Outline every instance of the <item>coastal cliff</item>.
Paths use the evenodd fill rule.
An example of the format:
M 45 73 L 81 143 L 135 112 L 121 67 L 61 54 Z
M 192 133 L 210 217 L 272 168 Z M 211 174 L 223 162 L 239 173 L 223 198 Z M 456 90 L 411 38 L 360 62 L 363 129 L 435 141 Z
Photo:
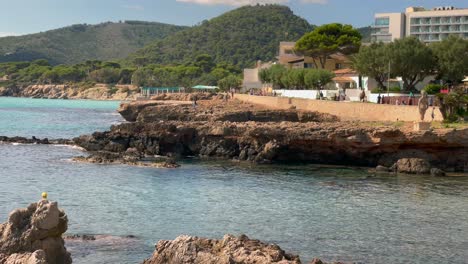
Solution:
M 66 232 L 68 225 L 67 215 L 63 211 L 59 209 L 57 203 L 44 200 L 39 202 L 30 204 L 27 208 L 17 209 L 11 212 L 6 223 L 0 225 L 0 263 L 11 264 L 70 264 L 72 261 L 70 254 L 66 249 L 61 235 Z
M 233 100 L 229 102 L 219 100 L 201 101 L 197 107 L 185 104 L 165 104 L 154 101 L 144 103 L 136 102 L 122 105 L 121 110 L 124 117 L 133 122 L 113 126 L 108 132 L 99 132 L 73 139 L 75 143 L 93 154 L 88 159 L 95 162 L 123 162 L 139 160 L 156 156 L 165 156 L 177 159 L 192 156 L 207 158 L 218 158 L 261 163 L 316 163 L 361 166 L 374 166 L 381 165 L 390 167 L 401 158 L 418 158 L 426 160 L 431 166 L 450 171 L 466 171 L 468 167 L 468 130 L 442 129 L 418 132 L 397 128 L 390 125 L 379 125 L 355 122 L 339 122 L 337 117 L 322 113 L 292 110 L 271 110 L 254 105 Z
M 55 99 L 81 99 L 104 100 L 134 100 L 139 94 L 139 88 L 129 85 L 114 85 L 114 86 L 102 84 L 97 84 L 86 86 L 76 84 L 74 85 L 58 85 L 52 84 L 50 85 L 30 85 L 22 87 L 18 87 L 16 86 L 7 88 L 5 87 L 0 87 L 0 96 L 25 97 Z

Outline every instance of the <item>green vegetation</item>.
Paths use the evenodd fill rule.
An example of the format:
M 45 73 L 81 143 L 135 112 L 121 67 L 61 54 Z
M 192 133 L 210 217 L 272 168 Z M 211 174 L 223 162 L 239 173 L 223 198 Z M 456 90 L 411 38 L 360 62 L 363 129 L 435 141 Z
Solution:
M 152 64 L 140 68 L 134 72 L 132 79 L 133 84 L 140 86 L 165 87 L 172 87 L 176 86 L 191 87 L 198 84 L 209 85 L 218 85 L 219 81 L 233 75 L 237 77 L 240 73 L 240 69 L 231 65 L 225 64 L 215 64 L 210 55 L 202 54 L 195 59 L 194 63 L 190 64 L 174 66 L 163 66 Z
M 162 40 L 155 42 L 130 56 L 129 61 L 136 65 L 159 64 L 163 65 L 192 63 L 199 54 L 207 54 L 211 56 L 215 63 L 226 63 L 242 67 L 252 66 L 256 60 L 268 61 L 273 60 L 277 54 L 279 41 L 295 41 L 308 31 L 312 30 L 312 26 L 305 20 L 295 15 L 288 7 L 276 5 L 258 5 L 254 6 L 245 6 L 229 12 L 208 21 L 204 21 L 199 25 L 174 34 Z
M 389 56 L 391 59 L 391 69 L 395 76 L 399 76 L 402 78 L 404 90 L 408 91 L 415 90 L 415 85 L 423 80 L 428 76 L 434 73 L 436 61 L 430 48 L 418 39 L 413 37 L 407 37 L 409 38 L 398 39 L 388 45 L 388 50 Z
M 433 43 L 431 47 L 437 61 L 439 78 L 446 82 L 455 83 L 459 83 L 468 73 L 468 41 L 452 35 L 446 39 L 438 43 Z
M 321 69 L 287 69 L 282 65 L 277 64 L 268 69 L 262 69 L 259 73 L 259 77 L 262 83 L 268 83 L 272 84 L 275 88 L 294 89 L 320 89 L 324 86 L 331 82 L 335 76 L 333 72 Z
M 371 40 L 371 36 L 372 28 L 370 26 L 366 26 L 368 27 L 357 28 L 362 37 L 362 42 L 365 43 L 369 43 Z
M 378 43 L 374 43 L 369 46 L 363 46 L 358 53 L 353 56 L 353 67 L 362 74 L 374 78 L 382 89 L 386 91 L 386 83 L 389 72 L 389 62 L 390 64 L 390 77 L 400 76 L 403 80 L 403 91 L 409 91 L 414 90 L 416 85 L 429 75 L 436 73 L 438 74 L 438 79 L 450 83 L 459 83 L 467 73 L 468 65 L 468 41 L 455 36 L 451 36 L 439 43 L 433 43 L 428 46 L 417 39 L 411 37 L 398 40 L 388 44 Z
M 218 85 L 221 91 L 228 91 L 233 88 L 235 89 L 239 88 L 242 83 L 242 79 L 235 75 L 231 74 L 230 75 L 220 80 L 219 79 Z
M 52 66 L 45 60 L 40 59 L 32 62 L 20 62 L 0 63 L 0 76 L 8 75 L 9 81 L 4 86 L 15 85 L 42 84 L 60 84 L 72 82 L 81 82 L 86 81 L 90 82 L 113 83 L 130 83 L 130 77 L 135 69 L 129 68 L 121 68 L 119 63 L 106 63 L 99 61 L 88 61 L 82 64 L 70 65 L 62 65 Z
M 462 88 L 452 90 L 449 94 L 440 94 L 442 93 L 437 94 L 438 102 L 439 100 L 440 110 L 444 118 L 444 122 L 452 123 L 468 119 L 468 95 L 463 90 Z
M 423 89 L 427 94 L 432 95 L 434 95 L 440 93 L 441 88 L 442 90 L 442 85 L 436 84 L 429 84 Z
M 331 24 L 327 24 L 316 28 L 311 32 L 308 33 L 303 36 L 296 42 L 295 51 L 306 56 L 310 56 L 313 60 L 316 68 L 325 68 L 326 62 L 330 55 L 338 53 L 347 54 L 352 54 L 359 50 L 361 43 L 361 39 L 362 37 L 359 32 L 350 25 L 344 25 L 336 23 Z
M 127 21 L 122 23 L 113 23 L 109 22 L 96 25 L 79 24 L 63 28 L 35 34 L 13 37 L 6 37 L 0 38 L 0 62 L 25 61 L 32 61 L 38 59 L 46 59 L 53 65 L 79 63 L 90 59 L 97 60 L 110 60 L 123 58 L 152 42 L 187 28 L 186 27 L 157 23 L 131 21 Z
M 386 86 L 385 82 L 388 78 L 389 60 L 387 49 L 387 45 L 381 42 L 379 43 L 373 43 L 369 46 L 362 46 L 357 54 L 352 57 L 353 62 L 353 66 L 356 70 L 362 74 L 370 77 L 376 80 L 381 90 L 386 90 Z
M 217 85 L 220 80 L 228 81 L 228 85 L 233 88 L 234 86 L 233 82 L 234 78 L 238 81 L 241 70 L 237 67 L 227 64 L 215 64 L 209 55 L 203 54 L 196 58 L 194 62 L 190 64 L 174 66 L 163 66 L 153 64 L 138 68 L 124 67 L 120 64 L 115 62 L 87 61 L 84 63 L 72 65 L 62 65 L 52 66 L 45 60 L 37 60 L 30 63 L 24 62 L 0 63 L 0 76 L 9 75 L 9 81 L 4 85 L 53 84 L 76 83 L 79 82 L 88 83 L 123 84 L 134 84 L 138 86 L 144 86 L 167 87 L 179 86 L 190 87 L 197 84 L 212 85 Z

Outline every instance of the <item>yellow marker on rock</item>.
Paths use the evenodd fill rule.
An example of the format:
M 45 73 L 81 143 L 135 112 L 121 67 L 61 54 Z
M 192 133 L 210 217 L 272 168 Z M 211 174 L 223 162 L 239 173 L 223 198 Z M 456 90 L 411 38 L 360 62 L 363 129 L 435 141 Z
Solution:
M 48 195 L 47 192 L 43 192 L 42 194 L 42 198 L 45 199 L 47 199 Z

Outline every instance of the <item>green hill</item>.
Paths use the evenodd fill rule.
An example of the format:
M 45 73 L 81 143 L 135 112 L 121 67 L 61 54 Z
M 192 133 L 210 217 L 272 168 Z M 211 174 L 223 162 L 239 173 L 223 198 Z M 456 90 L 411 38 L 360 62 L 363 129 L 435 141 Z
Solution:
M 78 63 L 88 60 L 109 60 L 123 58 L 152 42 L 184 29 L 185 27 L 159 23 L 132 21 L 126 21 L 122 23 L 113 23 L 109 22 L 96 25 L 79 24 L 63 28 L 35 34 L 13 37 L 6 37 L 0 38 L 0 62 L 15 61 L 30 61 L 38 59 L 47 59 L 52 64 L 71 64 Z
M 274 59 L 277 54 L 280 41 L 294 41 L 298 39 L 305 33 L 314 28 L 304 19 L 295 15 L 288 7 L 277 5 L 258 5 L 241 7 L 208 21 L 204 21 L 199 25 L 176 33 L 162 40 L 157 41 L 131 55 L 129 60 L 137 64 L 169 64 L 186 63 L 192 61 L 200 54 L 208 54 L 218 63 L 225 62 L 243 67 L 252 65 L 257 60 L 267 61 Z

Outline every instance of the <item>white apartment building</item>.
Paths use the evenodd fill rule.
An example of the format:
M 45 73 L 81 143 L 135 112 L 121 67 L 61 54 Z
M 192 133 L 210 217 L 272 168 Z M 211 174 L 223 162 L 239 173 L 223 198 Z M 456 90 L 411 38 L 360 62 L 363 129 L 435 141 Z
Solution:
M 408 7 L 404 13 L 381 13 L 375 14 L 375 21 L 372 27 L 371 40 L 374 42 L 390 42 L 397 39 L 409 36 L 414 36 L 425 42 L 433 42 L 442 40 L 446 38 L 450 35 L 457 35 L 468 40 L 468 8 L 457 8 L 449 6 L 447 7 L 438 7 L 428 10 L 421 7 Z

